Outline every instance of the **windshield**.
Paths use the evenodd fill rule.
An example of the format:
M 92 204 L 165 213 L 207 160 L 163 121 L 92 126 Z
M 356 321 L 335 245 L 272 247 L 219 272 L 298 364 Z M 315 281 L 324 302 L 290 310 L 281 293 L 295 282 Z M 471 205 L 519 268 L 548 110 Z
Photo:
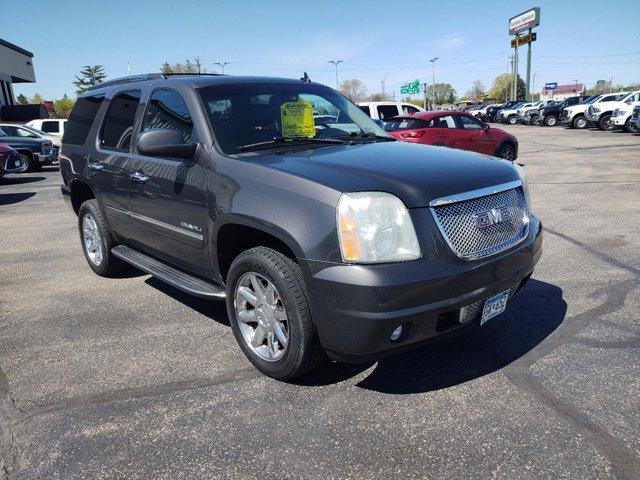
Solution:
M 49 134 L 41 130 L 37 129 L 36 128 L 24 125 L 25 126 L 21 126 L 21 128 L 39 135 L 49 136 Z
M 360 109 L 334 90 L 324 86 L 301 83 L 299 84 L 255 84 L 212 86 L 201 88 L 199 92 L 208 115 L 218 145 L 225 154 L 236 154 L 246 151 L 245 147 L 281 139 L 296 139 L 301 142 L 273 142 L 274 148 L 290 147 L 299 143 L 308 143 L 314 146 L 327 145 L 331 142 L 321 142 L 316 140 L 347 139 L 358 136 L 368 137 L 373 139 L 377 136 L 389 137 L 387 133 Z
M 0 130 L 0 137 L 8 136 L 1 128 Z

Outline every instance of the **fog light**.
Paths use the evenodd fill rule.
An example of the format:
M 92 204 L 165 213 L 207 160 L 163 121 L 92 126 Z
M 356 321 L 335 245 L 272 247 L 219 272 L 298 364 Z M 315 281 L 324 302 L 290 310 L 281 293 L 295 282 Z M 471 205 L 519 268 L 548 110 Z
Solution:
M 390 338 L 391 341 L 397 341 L 401 336 L 403 331 L 403 327 L 402 325 L 398 327 L 391 333 Z

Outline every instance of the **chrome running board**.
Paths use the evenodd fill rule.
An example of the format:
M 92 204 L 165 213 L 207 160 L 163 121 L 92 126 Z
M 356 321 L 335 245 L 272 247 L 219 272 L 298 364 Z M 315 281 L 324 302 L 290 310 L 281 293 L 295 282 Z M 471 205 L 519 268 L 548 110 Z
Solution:
M 117 245 L 110 250 L 114 256 L 124 261 L 166 283 L 184 292 L 201 298 L 221 300 L 225 298 L 226 294 L 223 289 L 213 284 L 183 272 L 160 261 L 124 245 Z

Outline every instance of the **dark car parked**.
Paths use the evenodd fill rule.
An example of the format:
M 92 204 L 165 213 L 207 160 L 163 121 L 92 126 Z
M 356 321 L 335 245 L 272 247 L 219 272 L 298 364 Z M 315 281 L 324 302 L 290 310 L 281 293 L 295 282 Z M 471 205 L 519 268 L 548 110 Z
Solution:
M 89 266 L 99 275 L 110 276 L 131 264 L 188 293 L 213 300 L 225 298 L 232 329 L 244 353 L 259 370 L 272 377 L 289 380 L 313 368 L 326 357 L 344 361 L 366 361 L 414 347 L 433 338 L 479 325 L 505 310 L 507 301 L 527 282 L 542 251 L 542 229 L 538 218 L 530 212 L 527 181 L 522 167 L 505 160 L 474 153 L 396 141 L 359 109 L 332 88 L 310 82 L 272 78 L 217 76 L 179 76 L 153 74 L 102 83 L 79 98 L 67 124 L 61 152 L 62 193 L 78 215 L 81 244 Z M 317 124 L 313 115 L 324 117 Z
M 19 154 L 12 148 L 6 145 L 0 143 L 0 179 L 6 174 L 13 173 L 21 173 L 25 167 L 22 163 Z
M 17 151 L 20 156 L 22 162 L 25 166 L 24 171 L 30 172 L 38 170 L 43 165 L 56 163 L 57 159 L 57 155 L 53 148 L 52 141 L 25 137 L 15 137 L 7 135 L 7 133 L 0 129 L 0 143 L 10 146 Z
M 560 114 L 565 107 L 576 105 L 589 99 L 591 96 L 582 95 L 584 96 L 580 96 L 570 97 L 561 102 L 550 105 L 540 110 L 537 124 L 547 126 L 555 126 L 558 122 Z

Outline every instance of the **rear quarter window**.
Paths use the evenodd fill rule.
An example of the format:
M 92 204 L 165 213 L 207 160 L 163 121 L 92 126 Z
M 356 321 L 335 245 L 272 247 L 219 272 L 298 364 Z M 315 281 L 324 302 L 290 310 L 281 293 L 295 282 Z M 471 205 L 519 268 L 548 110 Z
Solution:
M 79 98 L 76 102 L 74 107 L 66 124 L 62 142 L 66 144 L 79 145 L 84 145 L 99 109 L 104 99 L 104 95 L 98 95 Z

